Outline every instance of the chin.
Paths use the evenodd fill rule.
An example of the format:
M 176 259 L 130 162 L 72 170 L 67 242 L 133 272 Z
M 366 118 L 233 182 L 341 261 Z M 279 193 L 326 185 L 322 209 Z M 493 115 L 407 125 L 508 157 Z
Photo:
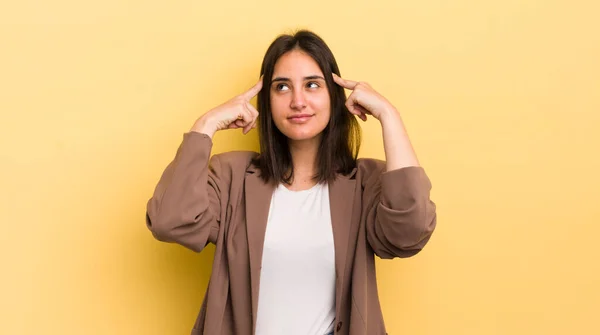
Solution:
M 290 140 L 295 141 L 302 141 L 309 140 L 313 139 L 321 134 L 321 131 L 312 130 L 308 130 L 304 131 L 296 129 L 294 130 L 287 129 L 281 132 Z

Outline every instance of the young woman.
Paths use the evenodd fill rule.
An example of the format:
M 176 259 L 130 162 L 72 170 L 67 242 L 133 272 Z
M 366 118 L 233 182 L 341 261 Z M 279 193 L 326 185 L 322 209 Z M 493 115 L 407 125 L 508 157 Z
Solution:
M 413 256 L 426 245 L 436 225 L 436 208 L 430 197 L 431 184 L 415 155 L 398 110 L 366 83 L 342 79 L 332 52 L 320 37 L 309 31 L 300 31 L 295 34 L 279 36 L 269 47 L 264 58 L 259 82 L 249 90 L 202 115 L 185 135 L 173 161 L 167 166 L 147 206 L 146 224 L 158 240 L 178 243 L 199 253 L 210 242 L 216 246 L 209 286 L 192 334 L 323 335 L 328 334 L 377 335 L 386 333 L 377 291 L 374 256 L 388 259 Z M 258 125 L 261 153 L 234 151 L 211 156 L 212 138 L 216 131 L 240 128 L 246 133 Z M 365 121 L 369 115 L 381 123 L 386 160 L 357 159 L 360 141 L 360 130 L 356 117 Z M 256 109 L 248 102 L 258 94 Z M 352 91 L 347 99 L 344 89 Z

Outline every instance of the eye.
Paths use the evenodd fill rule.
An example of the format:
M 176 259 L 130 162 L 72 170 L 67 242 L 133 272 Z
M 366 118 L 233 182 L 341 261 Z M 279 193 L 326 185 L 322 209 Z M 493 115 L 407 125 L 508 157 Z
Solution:
M 279 83 L 281 84 L 277 84 L 275 87 L 277 91 L 284 91 L 289 90 L 289 88 L 287 84 Z
M 321 86 L 316 82 L 308 82 L 307 85 L 308 88 L 318 88 Z

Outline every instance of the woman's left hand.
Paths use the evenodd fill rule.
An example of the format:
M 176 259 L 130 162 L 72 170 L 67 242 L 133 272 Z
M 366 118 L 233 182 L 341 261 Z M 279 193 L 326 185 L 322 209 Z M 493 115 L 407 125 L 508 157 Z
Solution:
M 397 113 L 397 112 L 393 105 L 384 97 L 377 92 L 368 84 L 364 82 L 358 82 L 344 79 L 333 73 L 333 80 L 339 85 L 344 88 L 352 91 L 346 102 L 346 106 L 351 113 L 356 115 L 364 121 L 367 121 L 367 114 L 371 115 L 380 121 L 387 113 Z

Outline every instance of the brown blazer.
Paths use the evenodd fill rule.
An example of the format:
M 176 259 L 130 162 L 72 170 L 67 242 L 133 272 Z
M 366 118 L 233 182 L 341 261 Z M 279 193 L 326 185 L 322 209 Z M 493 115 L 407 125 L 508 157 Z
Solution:
M 238 151 L 214 155 L 211 159 L 212 140 L 205 134 L 190 132 L 185 134 L 174 160 L 168 165 L 147 205 L 146 224 L 157 240 L 178 243 L 199 253 L 210 242 L 216 245 L 212 271 L 206 295 L 191 335 L 252 335 L 255 328 L 263 244 L 273 186 L 264 183 L 260 178 L 260 170 L 250 162 L 258 153 Z M 422 167 L 409 167 L 387 172 L 383 161 L 359 158 L 356 169 L 348 175 L 340 175 L 329 186 L 335 254 L 336 284 L 336 321 L 335 334 L 360 335 L 380 335 L 386 332 L 377 292 L 374 255 L 387 259 L 413 256 L 426 245 L 436 225 L 436 206 L 430 199 L 430 182 Z

